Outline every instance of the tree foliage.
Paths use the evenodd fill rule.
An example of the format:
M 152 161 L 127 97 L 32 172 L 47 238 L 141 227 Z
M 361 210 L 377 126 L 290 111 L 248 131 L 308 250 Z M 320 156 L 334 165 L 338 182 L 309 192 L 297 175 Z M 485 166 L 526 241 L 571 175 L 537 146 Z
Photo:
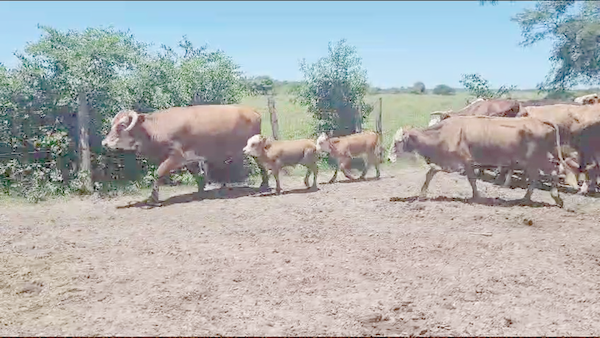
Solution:
M 304 75 L 305 82 L 296 88 L 294 92 L 296 101 L 307 108 L 308 112 L 314 117 L 315 123 L 314 133 L 317 135 L 322 132 L 332 131 L 334 135 L 346 135 L 356 132 L 357 122 L 361 123 L 372 111 L 373 107 L 364 101 L 369 87 L 367 81 L 367 73 L 362 67 L 361 60 L 354 47 L 347 45 L 345 38 L 334 44 L 329 42 L 328 51 L 328 56 L 320 59 L 312 64 L 308 64 L 305 59 L 300 62 L 300 68 Z M 360 117 L 361 121 L 357 121 L 356 109 L 360 110 Z
M 484 79 L 478 74 L 463 74 L 461 79 L 459 82 L 466 88 L 469 93 L 477 98 L 492 99 L 506 97 L 510 95 L 510 92 L 516 89 L 516 86 L 501 86 L 498 90 L 494 90 L 490 89 L 488 80 Z
M 223 104 L 238 103 L 247 90 L 239 67 L 223 51 L 208 51 L 206 46 L 196 48 L 184 35 L 177 52 L 164 45 L 158 53 L 147 52 L 148 45 L 137 41 L 131 34 L 112 29 L 91 28 L 81 31 L 62 32 L 48 26 L 39 26 L 44 34 L 38 41 L 27 44 L 23 53 L 17 55 L 21 63 L 12 70 L 0 65 L 0 187 L 7 193 L 25 196 L 37 200 L 48 194 L 81 190 L 81 179 L 76 172 L 77 156 L 77 94 L 81 91 L 87 92 L 90 109 L 90 139 L 93 161 L 93 176 L 97 190 L 105 190 L 115 183 L 135 180 L 147 184 L 143 177 L 151 174 L 155 167 L 132 154 L 120 154 L 106 152 L 99 143 L 108 130 L 110 119 L 121 109 L 133 109 L 140 112 L 149 112 L 174 106 L 215 103 Z
M 411 93 L 416 94 L 424 94 L 426 90 L 424 83 L 419 81 L 414 84 L 411 89 Z
M 534 9 L 526 9 L 512 18 L 521 28 L 523 39 L 520 43 L 521 46 L 527 47 L 546 39 L 553 41 L 553 47 L 550 57 L 552 68 L 545 80 L 537 86 L 541 89 L 550 90 L 562 90 L 580 84 L 592 85 L 600 83 L 600 2 L 593 1 L 552 0 L 554 1 L 536 1 Z
M 440 84 L 433 89 L 433 94 L 438 95 L 454 95 L 455 93 L 455 89 L 449 86 L 444 84 Z

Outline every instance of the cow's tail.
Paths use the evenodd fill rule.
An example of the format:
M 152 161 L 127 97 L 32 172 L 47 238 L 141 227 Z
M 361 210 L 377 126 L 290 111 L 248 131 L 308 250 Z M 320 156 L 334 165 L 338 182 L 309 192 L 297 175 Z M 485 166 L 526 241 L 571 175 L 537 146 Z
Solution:
M 555 136 L 557 155 L 560 163 L 563 167 L 565 171 L 565 182 L 573 188 L 578 189 L 579 187 L 577 178 L 569 168 L 570 168 L 564 159 L 562 155 L 561 142 L 560 137 L 560 133 L 559 128 L 556 123 L 552 122 L 546 122 L 551 125 L 552 125 L 555 131 L 556 137 Z

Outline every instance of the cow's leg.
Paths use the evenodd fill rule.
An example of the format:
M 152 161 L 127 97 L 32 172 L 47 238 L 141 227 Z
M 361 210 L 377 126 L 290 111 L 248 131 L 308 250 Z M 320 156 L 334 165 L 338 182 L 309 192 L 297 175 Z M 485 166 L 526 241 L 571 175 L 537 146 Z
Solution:
M 431 181 L 435 174 L 440 170 L 436 169 L 438 168 L 430 167 L 429 171 L 427 172 L 425 181 L 422 186 L 420 192 L 419 199 L 425 199 L 429 185 Z
M 307 166 L 307 171 L 304 182 L 307 188 L 317 189 L 317 179 L 318 167 L 316 163 L 308 165 Z M 311 188 L 309 181 L 309 180 L 311 172 L 313 175 L 313 183 Z
M 472 200 L 477 200 L 481 197 L 480 196 L 478 192 L 476 183 L 477 177 L 476 177 L 472 166 L 467 164 L 466 166 L 465 164 L 465 171 L 469 182 L 472 188 Z
M 146 201 L 147 204 L 160 206 L 159 199 L 158 201 L 159 182 L 173 170 L 178 169 L 181 165 L 181 160 L 178 156 L 172 156 L 168 158 L 159 165 L 157 172 L 157 176 L 153 183 L 151 195 Z
M 507 171 L 505 180 L 503 184 L 504 187 L 510 187 L 512 181 L 512 177 L 514 172 L 514 170 L 511 165 L 511 167 L 508 168 Z
M 560 197 L 558 189 L 559 185 L 559 171 L 556 166 L 550 161 L 544 161 L 540 169 L 545 173 L 550 173 L 551 183 L 551 187 L 550 193 L 556 204 L 561 208 L 563 207 L 564 203 L 561 197 Z M 530 182 L 536 181 L 540 178 L 539 170 L 535 170 L 535 173 L 533 177 L 530 174 Z M 531 194 L 528 195 L 531 197 Z
M 195 162 L 188 164 L 186 164 L 186 168 L 194 177 L 196 181 L 198 189 L 198 194 L 203 193 L 206 186 L 206 171 L 204 165 L 204 161 L 198 161 L 200 162 Z

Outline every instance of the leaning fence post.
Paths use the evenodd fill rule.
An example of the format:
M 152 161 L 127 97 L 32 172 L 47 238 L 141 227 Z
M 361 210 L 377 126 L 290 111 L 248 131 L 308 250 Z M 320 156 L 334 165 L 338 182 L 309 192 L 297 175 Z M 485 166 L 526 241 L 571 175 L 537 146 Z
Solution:
M 384 145 L 383 138 L 382 117 L 382 97 L 380 97 L 379 100 L 379 106 L 378 113 L 376 116 L 376 131 L 379 135 L 380 141 L 380 146 L 381 144 L 380 151 L 382 153 L 378 154 L 382 157 L 384 156 Z
M 358 133 L 362 132 L 362 119 L 360 107 L 356 107 L 356 132 Z
M 274 99 L 272 97 L 268 97 L 268 110 L 269 108 L 271 126 L 273 138 L 276 140 L 279 140 L 279 127 L 278 123 L 277 112 Z

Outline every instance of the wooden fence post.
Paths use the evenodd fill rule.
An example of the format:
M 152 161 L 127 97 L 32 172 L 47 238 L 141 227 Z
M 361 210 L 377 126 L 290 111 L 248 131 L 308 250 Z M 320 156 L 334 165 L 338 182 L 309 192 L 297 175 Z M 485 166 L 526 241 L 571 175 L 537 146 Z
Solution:
M 272 97 L 268 97 L 268 107 L 270 115 L 270 119 L 272 131 L 273 138 L 278 141 L 280 136 L 279 131 L 279 127 L 278 123 L 277 112 L 274 99 Z
M 78 129 L 79 135 L 79 151 L 80 159 L 79 171 L 82 175 L 84 186 L 87 191 L 92 193 L 93 189 L 91 174 L 91 154 L 89 144 L 89 122 L 90 120 L 88 103 L 86 91 L 82 90 L 79 94 L 78 101 L 79 106 L 77 114 Z
M 356 125 L 355 130 L 356 128 L 356 133 L 358 133 L 362 132 L 362 119 L 360 107 L 356 107 Z
M 379 107 L 378 112 L 376 116 L 376 124 L 375 129 L 376 127 L 376 132 L 379 134 L 381 147 L 380 148 L 381 153 L 378 155 L 380 155 L 382 159 L 384 155 L 384 149 L 382 121 L 382 97 L 380 97 L 379 100 Z

